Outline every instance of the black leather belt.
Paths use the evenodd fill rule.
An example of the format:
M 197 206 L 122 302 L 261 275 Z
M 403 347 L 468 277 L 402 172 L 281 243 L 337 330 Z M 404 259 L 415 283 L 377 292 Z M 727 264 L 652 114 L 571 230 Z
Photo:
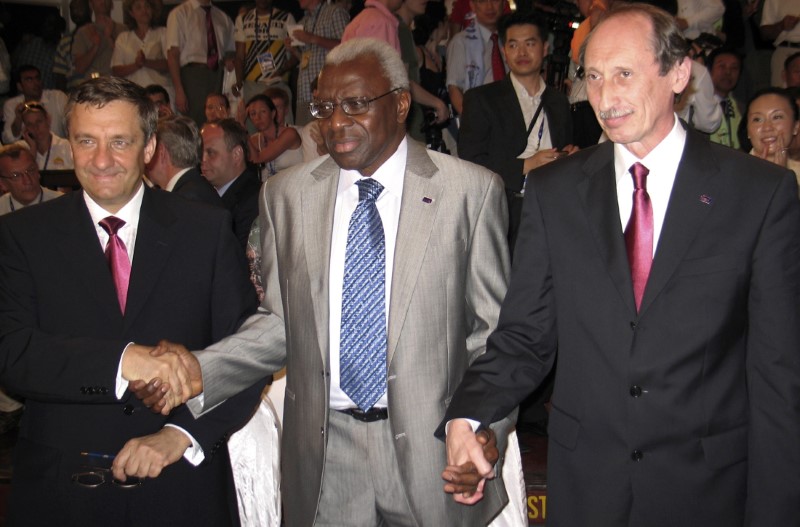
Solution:
M 351 408 L 353 409 L 336 410 L 339 412 L 350 416 L 357 420 L 364 422 L 372 422 L 388 419 L 388 412 L 387 408 L 372 408 L 366 412 L 358 408 Z
M 780 43 L 777 45 L 780 47 L 796 48 L 800 48 L 800 42 L 796 42 L 784 41 Z

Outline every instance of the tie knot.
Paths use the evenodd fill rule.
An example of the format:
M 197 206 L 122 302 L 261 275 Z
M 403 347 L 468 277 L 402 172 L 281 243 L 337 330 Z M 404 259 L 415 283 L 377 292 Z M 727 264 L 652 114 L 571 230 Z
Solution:
M 211 6 L 209 5 L 205 5 L 201 6 L 206 12 L 207 13 L 209 13 L 211 9 Z
M 116 234 L 121 227 L 125 225 L 126 222 L 123 220 L 114 216 L 108 216 L 98 222 L 101 227 L 111 236 Z
M 646 178 L 649 173 L 649 171 L 645 166 L 638 162 L 636 162 L 631 166 L 629 170 L 633 177 L 634 187 L 635 190 L 646 190 Z
M 377 181 L 371 178 L 365 178 L 356 182 L 359 188 L 359 201 L 376 201 L 383 189 L 383 186 Z
M 493 44 L 497 44 L 498 40 L 498 34 L 496 33 L 492 33 L 490 38 Z

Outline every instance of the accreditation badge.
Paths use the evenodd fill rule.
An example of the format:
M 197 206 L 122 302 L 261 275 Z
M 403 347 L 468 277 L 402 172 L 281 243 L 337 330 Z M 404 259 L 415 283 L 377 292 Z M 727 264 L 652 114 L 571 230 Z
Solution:
M 273 55 L 271 52 L 265 52 L 258 55 L 257 59 L 262 73 L 262 77 L 266 78 L 272 76 L 275 70 L 275 63 Z

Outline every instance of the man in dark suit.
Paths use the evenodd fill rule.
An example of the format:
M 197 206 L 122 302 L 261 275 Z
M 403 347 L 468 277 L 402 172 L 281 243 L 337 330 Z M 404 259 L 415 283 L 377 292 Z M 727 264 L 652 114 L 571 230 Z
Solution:
M 673 96 L 687 86 L 691 70 L 687 46 L 672 18 L 658 9 L 636 3 L 614 7 L 586 40 L 582 60 L 587 77 L 589 99 L 610 141 L 547 166 L 529 177 L 511 282 L 495 333 L 489 339 L 487 353 L 475 361 L 457 390 L 438 433 L 443 435 L 446 421 L 449 463 L 456 466 L 471 458 L 486 476 L 491 472 L 474 441 L 473 426 L 501 418 L 541 380 L 559 357 L 549 427 L 547 523 L 553 526 L 796 526 L 800 518 L 800 209 L 793 173 L 710 141 L 685 128 L 672 112 Z
M 202 139 L 194 121 L 184 116 L 175 116 L 159 120 L 157 131 L 157 144 L 155 153 L 145 169 L 150 180 L 164 190 L 173 192 L 187 199 L 198 201 L 214 206 L 222 207 L 223 203 L 215 190 L 207 180 L 203 178 L 198 168 L 201 159 L 202 147 Z
M 127 525 L 202 525 L 213 527 L 237 523 L 229 503 L 230 466 L 225 445 L 226 435 L 250 416 L 261 392 L 257 383 L 198 421 L 181 408 L 167 418 L 151 413 L 126 390 L 127 381 L 141 377 L 143 360 L 160 338 L 188 341 L 202 347 L 232 332 L 256 309 L 256 299 L 245 271 L 244 256 L 231 233 L 229 213 L 146 188 L 142 181 L 143 169 L 155 150 L 156 109 L 139 86 L 122 79 L 102 78 L 88 81 L 72 93 L 68 106 L 69 137 L 74 153 L 76 174 L 84 190 L 1 218 L 0 227 L 0 382 L 27 398 L 15 455 L 8 525 Z M 165 375 L 171 386 L 180 386 L 179 380 Z M 171 357 L 160 357 L 164 367 Z
M 201 131 L 203 143 L 202 166 L 201 164 L 202 175 L 215 187 L 225 206 L 233 216 L 233 228 L 237 238 L 244 250 L 254 220 L 258 215 L 258 194 L 261 185 L 256 172 L 247 166 L 247 131 L 233 119 L 223 119 L 218 121 L 205 124 Z
M 542 64 L 548 52 L 547 25 L 535 15 L 516 12 L 501 18 L 498 27 L 498 34 L 510 73 L 505 79 L 469 90 L 464 94 L 464 105 L 458 145 L 459 154 L 462 158 L 484 166 L 500 175 L 504 180 L 509 207 L 509 240 L 512 251 L 517 237 L 522 206 L 525 176 L 531 170 L 550 162 L 563 154 L 562 149 L 571 152 L 575 149 L 568 143 L 572 135 L 572 123 L 568 99 L 560 92 L 546 85 L 541 76 Z

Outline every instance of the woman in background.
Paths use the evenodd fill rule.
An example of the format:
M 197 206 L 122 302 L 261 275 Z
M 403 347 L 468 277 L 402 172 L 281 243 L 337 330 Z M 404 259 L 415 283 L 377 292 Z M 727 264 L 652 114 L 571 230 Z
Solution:
M 259 165 L 259 173 L 262 181 L 283 169 L 294 165 L 302 160 L 301 140 L 299 135 L 295 129 L 279 122 L 276 108 L 272 100 L 264 94 L 258 94 L 251 98 L 246 105 L 247 117 L 256 129 L 256 133 L 250 136 L 249 143 L 249 158 L 252 163 Z

